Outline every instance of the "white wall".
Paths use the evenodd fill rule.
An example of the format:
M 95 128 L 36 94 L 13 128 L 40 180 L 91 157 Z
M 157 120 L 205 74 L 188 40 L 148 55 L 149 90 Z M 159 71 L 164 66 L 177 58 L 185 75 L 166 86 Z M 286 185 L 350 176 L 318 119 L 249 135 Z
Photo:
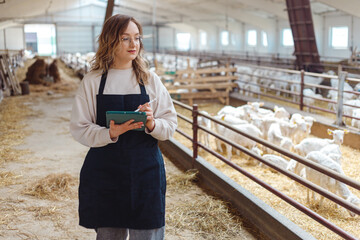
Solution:
M 18 26 L 20 27 L 12 27 L 3 29 L 3 31 L 0 30 L 0 40 L 0 49 L 16 50 L 20 50 L 25 49 L 24 32 L 23 26 Z
M 0 49 L 5 49 L 5 35 L 4 37 L 5 33 L 5 29 L 0 29 Z
M 174 29 L 170 27 L 161 27 L 159 28 L 158 29 L 158 34 L 159 38 L 158 42 L 159 44 L 159 48 L 162 49 L 173 50 L 175 47 L 176 40 L 176 36 L 174 36 Z
M 323 22 L 324 18 L 321 16 L 312 14 L 314 29 L 316 41 L 318 52 L 321 57 L 324 53 L 323 44 L 322 38 L 323 40 L 324 34 L 324 27 Z
M 352 20 L 351 16 L 325 16 L 324 19 L 324 34 L 322 43 L 323 53 L 324 56 L 338 58 L 347 58 L 349 57 L 351 53 L 349 49 L 335 49 L 330 46 L 330 39 L 331 27 L 348 26 L 349 32 L 349 38 L 348 36 L 349 41 L 348 45 L 351 46 L 351 42 L 355 39 L 350 38 L 354 34 L 355 28 L 354 28 L 352 33 L 351 23 L 352 25 Z
M 360 18 L 354 17 L 353 18 L 353 46 L 356 47 L 357 47 L 357 51 L 360 51 L 360 30 L 359 32 L 360 26 Z
M 85 53 L 93 51 L 94 47 L 93 43 L 92 30 L 91 26 L 57 26 L 57 44 L 58 54 L 67 53 L 77 53 L 75 52 Z
M 288 28 L 290 28 L 289 22 L 284 20 L 285 21 L 278 21 L 277 26 L 277 39 L 278 37 L 277 46 L 277 53 L 278 53 L 282 56 L 291 56 L 294 52 L 295 49 L 294 46 L 284 46 L 282 42 L 283 42 L 283 29 Z
M 175 40 L 174 42 L 176 42 L 176 34 L 179 33 L 190 33 L 191 37 L 190 42 L 190 51 L 193 50 L 198 50 L 198 29 L 191 25 L 186 24 L 182 23 L 175 23 L 173 24 L 168 24 L 169 27 L 175 29 L 175 31 L 173 32 Z M 159 35 L 159 38 L 164 37 L 161 35 Z M 161 46 L 162 45 L 158 46 L 161 47 Z

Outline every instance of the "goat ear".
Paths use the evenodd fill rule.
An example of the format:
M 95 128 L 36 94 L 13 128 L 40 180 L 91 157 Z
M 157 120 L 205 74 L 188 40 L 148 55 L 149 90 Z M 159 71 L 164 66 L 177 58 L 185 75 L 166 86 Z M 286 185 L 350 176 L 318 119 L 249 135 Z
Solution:
M 247 102 L 248 105 L 251 105 L 251 102 Z
M 329 129 L 327 131 L 328 135 L 332 135 L 333 133 L 333 131 Z
M 347 134 L 350 132 L 346 129 L 344 129 L 344 133 Z
M 264 104 L 264 102 L 261 102 L 259 104 L 261 108 Z

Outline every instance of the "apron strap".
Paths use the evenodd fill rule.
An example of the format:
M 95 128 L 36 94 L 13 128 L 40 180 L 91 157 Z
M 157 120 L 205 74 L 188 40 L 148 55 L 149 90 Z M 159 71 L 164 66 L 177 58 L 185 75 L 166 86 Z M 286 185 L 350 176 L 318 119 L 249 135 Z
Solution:
M 140 88 L 141 92 L 141 95 L 145 95 L 143 96 L 147 95 L 145 87 L 141 79 L 141 84 L 139 83 Z
M 107 76 L 107 72 L 104 72 L 102 75 L 100 84 L 99 89 L 98 95 L 103 95 L 103 93 L 106 81 Z

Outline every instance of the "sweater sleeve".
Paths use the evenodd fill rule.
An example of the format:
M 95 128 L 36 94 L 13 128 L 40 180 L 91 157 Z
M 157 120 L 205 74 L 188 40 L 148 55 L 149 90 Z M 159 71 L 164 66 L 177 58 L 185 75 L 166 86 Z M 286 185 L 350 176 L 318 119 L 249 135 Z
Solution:
M 91 147 L 101 147 L 106 145 L 117 141 L 117 139 L 110 139 L 109 129 L 103 127 L 96 124 L 96 92 L 91 87 L 91 82 L 85 77 L 82 81 L 77 92 L 73 103 L 70 124 L 70 131 L 75 140 L 86 146 Z
M 174 133 L 177 127 L 177 115 L 170 95 L 165 87 L 162 83 L 158 76 L 154 73 L 152 73 L 152 77 L 151 81 L 153 81 L 155 91 L 157 100 L 154 105 L 153 110 L 154 117 L 155 121 L 155 127 L 151 133 L 146 128 L 146 132 L 155 138 L 162 141 L 169 139 Z

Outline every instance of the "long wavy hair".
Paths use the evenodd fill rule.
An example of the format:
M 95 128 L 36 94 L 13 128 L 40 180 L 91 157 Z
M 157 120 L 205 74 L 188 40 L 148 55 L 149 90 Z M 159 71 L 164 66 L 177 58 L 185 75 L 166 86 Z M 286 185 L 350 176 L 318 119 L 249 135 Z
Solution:
M 119 45 L 121 40 L 121 36 L 127 28 L 130 21 L 134 22 L 138 26 L 140 37 L 143 33 L 142 26 L 136 19 L 130 16 L 117 14 L 111 17 L 106 20 L 103 26 L 102 31 L 98 39 L 99 48 L 92 62 L 91 67 L 91 71 L 97 70 L 101 70 L 103 72 L 107 72 L 114 62 L 116 49 Z M 138 83 L 142 84 L 142 82 L 147 85 L 149 77 L 148 65 L 143 56 L 144 49 L 142 41 L 140 40 L 139 52 L 136 58 L 132 62 L 132 66 Z

